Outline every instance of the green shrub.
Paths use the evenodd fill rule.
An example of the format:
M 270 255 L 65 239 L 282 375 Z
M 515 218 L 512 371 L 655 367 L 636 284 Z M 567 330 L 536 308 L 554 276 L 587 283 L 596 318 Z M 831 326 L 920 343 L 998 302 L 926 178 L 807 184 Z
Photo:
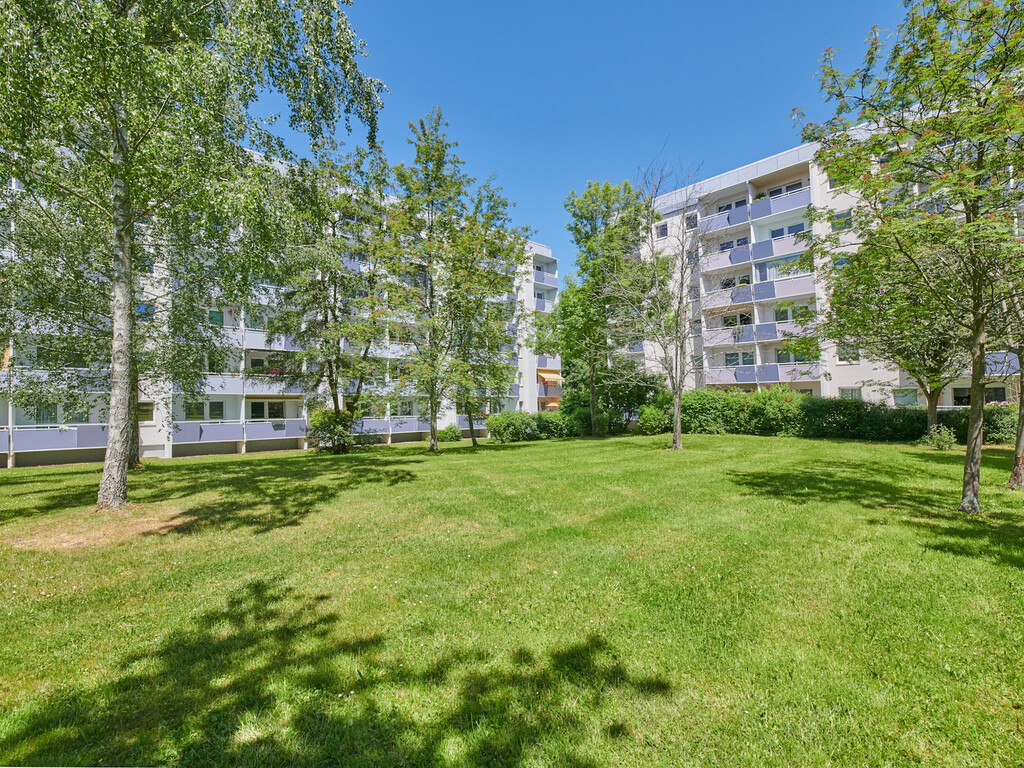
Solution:
M 925 446 L 928 446 L 940 451 L 950 451 L 956 444 L 956 438 L 952 430 L 948 427 L 939 424 L 932 427 L 927 434 L 919 439 L 918 443 Z
M 553 438 L 578 437 L 580 433 L 574 420 L 561 411 L 549 411 L 536 413 L 538 430 L 542 438 Z
M 437 438 L 439 442 L 447 443 L 460 441 L 462 438 L 462 430 L 457 424 L 452 424 L 438 431 Z
M 726 432 L 724 413 L 726 405 L 723 391 L 704 388 L 691 391 L 684 393 L 681 398 L 681 428 L 683 433 L 722 434 Z M 670 399 L 666 413 L 666 419 L 668 423 L 667 431 L 671 431 L 672 404 Z
M 984 408 L 984 428 L 983 439 L 986 444 L 1011 444 L 1015 443 L 1018 414 L 1018 408 L 1013 405 L 991 405 Z M 959 443 L 966 445 L 969 421 L 969 408 L 964 408 L 939 412 L 939 423 L 951 429 Z
M 540 439 L 541 436 L 538 425 L 537 415 L 518 411 L 507 411 L 488 417 L 486 425 L 491 437 L 500 443 L 522 442 L 523 441 Z
M 744 410 L 744 431 L 749 434 L 772 436 L 795 436 L 802 433 L 803 412 L 801 407 L 805 396 L 785 387 L 777 386 L 745 396 L 746 406 Z
M 622 412 L 617 409 L 610 408 L 607 412 L 608 433 L 614 435 L 625 433 L 627 425 L 625 418 Z
M 651 404 L 645 405 L 640 408 L 638 416 L 638 425 L 640 430 L 643 434 L 650 435 L 659 434 L 671 431 L 672 427 L 671 420 L 671 412 L 666 410 L 663 406 L 652 402 Z
M 609 430 L 609 417 L 607 412 L 600 411 L 596 414 L 595 425 L 595 432 L 596 436 L 604 436 L 608 434 Z
M 350 413 L 346 411 L 338 413 L 330 409 L 320 408 L 310 412 L 307 421 L 306 437 L 310 446 L 321 452 L 340 453 L 349 449 L 357 441 L 352 432 L 352 418 Z

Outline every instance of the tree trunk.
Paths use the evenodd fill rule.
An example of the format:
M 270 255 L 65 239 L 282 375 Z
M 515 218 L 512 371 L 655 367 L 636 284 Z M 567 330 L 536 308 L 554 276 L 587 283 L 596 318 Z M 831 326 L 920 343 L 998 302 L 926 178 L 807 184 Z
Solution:
M 1024 488 L 1024 367 L 1019 370 L 1018 393 L 1018 421 L 1016 434 L 1014 458 L 1008 487 L 1015 490 Z M 1021 350 L 1017 350 L 1018 364 L 1024 366 L 1024 362 L 1021 358 Z
M 680 385 L 678 384 L 673 387 L 673 431 L 672 450 L 682 450 L 681 429 L 681 398 Z
M 942 389 L 925 390 L 927 405 L 927 426 L 929 433 L 938 425 L 938 407 L 942 392 Z
M 981 334 L 976 334 L 971 353 L 971 376 L 970 413 L 963 478 L 962 499 L 959 507 L 960 511 L 970 514 L 977 514 L 980 510 L 980 476 L 983 440 L 984 403 L 986 366 L 985 347 Z
M 140 449 L 140 432 L 138 416 L 138 390 L 139 382 L 137 362 L 133 354 L 130 362 L 131 366 L 130 412 L 131 426 L 128 463 L 130 468 L 137 468 L 141 466 Z
M 132 276 L 130 258 L 130 230 L 126 184 L 121 178 L 114 178 L 112 193 L 114 233 L 112 254 L 111 307 L 112 334 L 107 448 L 97 501 L 99 507 L 118 508 L 127 502 L 127 477 L 132 427 L 131 402 L 134 309 L 132 305 Z M 119 159 L 119 150 L 115 150 L 115 159 Z
M 473 447 L 478 447 L 478 442 L 474 424 L 471 404 L 466 409 L 468 426 Z
M 597 411 L 596 388 L 596 381 L 595 368 L 592 363 L 589 368 L 589 387 L 591 436 L 597 436 Z
M 432 398 L 429 403 L 430 430 L 429 431 L 429 451 L 438 453 L 439 449 L 437 435 L 437 421 L 439 405 Z

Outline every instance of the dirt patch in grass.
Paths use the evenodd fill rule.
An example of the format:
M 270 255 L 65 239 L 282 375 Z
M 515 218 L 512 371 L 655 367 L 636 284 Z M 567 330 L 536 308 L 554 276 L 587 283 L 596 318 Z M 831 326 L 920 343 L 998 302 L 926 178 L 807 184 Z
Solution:
M 22 550 L 55 551 L 93 548 L 122 543 L 145 535 L 164 535 L 174 530 L 177 509 L 156 509 L 147 505 L 129 505 L 116 510 L 96 510 L 83 513 L 80 517 L 56 524 L 51 521 L 46 524 L 32 527 L 7 542 L 11 547 Z

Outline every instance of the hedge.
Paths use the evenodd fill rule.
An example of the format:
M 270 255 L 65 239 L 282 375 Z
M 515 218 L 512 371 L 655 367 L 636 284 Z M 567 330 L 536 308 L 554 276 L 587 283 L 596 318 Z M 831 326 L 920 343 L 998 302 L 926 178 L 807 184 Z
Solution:
M 894 407 L 861 401 L 805 396 L 781 386 L 750 394 L 735 390 L 700 389 L 684 393 L 681 402 L 681 424 L 683 433 L 772 435 L 902 442 L 918 440 L 927 433 L 927 414 L 924 408 Z M 994 405 L 985 407 L 985 443 L 1012 444 L 1015 440 L 1017 421 L 1017 406 Z M 672 428 L 672 401 L 661 398 L 642 408 L 638 419 L 640 430 L 646 434 L 670 432 Z M 951 429 L 959 442 L 966 443 L 969 414 L 967 408 L 939 412 L 939 423 Z

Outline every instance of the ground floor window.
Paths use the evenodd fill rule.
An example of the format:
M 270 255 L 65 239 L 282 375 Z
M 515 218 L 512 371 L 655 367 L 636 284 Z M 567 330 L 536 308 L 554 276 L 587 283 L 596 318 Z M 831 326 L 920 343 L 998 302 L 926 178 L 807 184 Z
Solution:
M 152 423 L 155 419 L 154 402 L 139 402 L 137 406 L 137 415 L 139 423 Z
M 919 394 L 917 389 L 898 389 L 893 391 L 894 404 L 899 407 L 913 407 L 918 405 L 919 399 Z
M 841 399 L 852 400 L 862 400 L 862 388 L 858 387 L 854 387 L 850 388 L 839 388 L 839 395 Z
M 184 406 L 185 418 L 187 420 L 203 420 L 205 417 L 205 412 L 204 403 L 200 402 L 186 402 Z
M 1006 387 L 993 387 L 985 389 L 985 403 L 999 403 L 1007 401 L 1006 391 Z
M 953 388 L 953 406 L 970 406 L 970 388 Z
M 209 418 L 212 420 L 224 420 L 224 401 L 209 401 Z

